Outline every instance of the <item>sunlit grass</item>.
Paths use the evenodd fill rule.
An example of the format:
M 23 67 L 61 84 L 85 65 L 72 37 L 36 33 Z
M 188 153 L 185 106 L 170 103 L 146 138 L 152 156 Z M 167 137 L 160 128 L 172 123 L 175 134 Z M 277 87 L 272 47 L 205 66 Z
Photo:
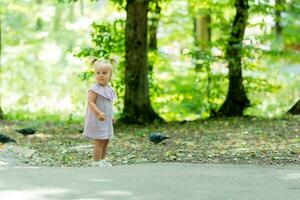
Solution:
M 5 119 L 8 121 L 25 121 L 30 122 L 31 126 L 35 127 L 42 123 L 49 122 L 60 124 L 69 124 L 73 123 L 82 124 L 84 120 L 82 116 L 75 115 L 71 113 L 59 112 L 52 113 L 47 110 L 40 110 L 36 112 L 31 112 L 27 110 L 23 110 L 19 109 L 21 110 L 12 110 L 8 112 L 5 113 Z

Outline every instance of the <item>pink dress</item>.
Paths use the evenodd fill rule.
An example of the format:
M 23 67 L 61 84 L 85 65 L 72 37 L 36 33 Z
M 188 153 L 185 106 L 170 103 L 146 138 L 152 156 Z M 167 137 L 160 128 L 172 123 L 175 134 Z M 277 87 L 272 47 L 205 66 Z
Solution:
M 116 95 L 113 89 L 109 86 L 102 86 L 98 84 L 95 84 L 88 90 L 97 93 L 97 97 L 95 103 L 99 110 L 105 114 L 106 118 L 104 121 L 99 121 L 101 120 L 97 119 L 95 113 L 91 111 L 89 106 L 87 106 L 86 113 L 84 129 L 83 135 L 88 138 L 95 139 L 109 139 L 113 137 L 113 124 L 112 120 L 113 114 L 113 101 L 116 97 Z

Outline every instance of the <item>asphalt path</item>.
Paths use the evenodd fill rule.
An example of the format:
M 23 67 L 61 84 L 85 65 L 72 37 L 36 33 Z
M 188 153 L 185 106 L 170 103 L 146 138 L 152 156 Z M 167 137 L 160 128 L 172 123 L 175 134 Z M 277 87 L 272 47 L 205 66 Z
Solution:
M 284 199 L 289 200 L 300 200 L 300 166 L 271 166 L 241 165 L 197 164 L 167 163 L 160 163 L 116 166 L 103 168 L 91 167 L 31 167 L 0 162 L 0 199 L 56 200 L 63 199 L 82 200 L 121 199 L 138 200 L 179 200 L 198 199 L 221 200 L 241 200 L 245 199 L 266 200 L 280 200 Z

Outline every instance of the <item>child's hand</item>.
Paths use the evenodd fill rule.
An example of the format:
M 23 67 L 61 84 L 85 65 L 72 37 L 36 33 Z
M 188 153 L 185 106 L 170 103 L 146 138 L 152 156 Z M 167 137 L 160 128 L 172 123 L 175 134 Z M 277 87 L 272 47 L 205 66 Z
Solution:
M 105 114 L 103 112 L 99 112 L 101 113 L 98 113 L 96 117 L 101 121 L 104 121 L 106 118 Z

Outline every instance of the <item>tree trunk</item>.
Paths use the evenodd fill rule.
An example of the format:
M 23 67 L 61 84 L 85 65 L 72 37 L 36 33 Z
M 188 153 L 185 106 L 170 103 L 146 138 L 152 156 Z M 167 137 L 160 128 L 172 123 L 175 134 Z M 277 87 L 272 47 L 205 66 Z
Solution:
M 149 50 L 155 53 L 157 53 L 158 48 L 157 47 L 157 35 L 159 20 L 161 11 L 161 7 L 160 7 L 158 2 L 156 0 L 155 4 L 155 8 L 152 10 L 151 11 L 151 16 L 149 19 L 148 25 L 149 31 Z M 148 61 L 149 69 L 149 76 L 148 76 L 150 80 L 153 78 L 153 67 L 154 63 L 150 61 L 149 63 Z
M 0 120 L 3 120 L 4 118 L 3 112 L 0 106 Z
M 160 15 L 161 9 L 158 3 L 159 2 L 155 2 L 155 9 L 153 13 L 151 18 L 149 18 L 149 49 L 155 51 L 157 51 L 157 34 L 158 26 Z
M 196 50 L 195 51 L 195 57 L 196 61 L 200 59 L 201 59 L 201 51 L 206 51 L 208 50 L 208 46 L 211 39 L 211 32 L 210 25 L 211 19 L 210 15 L 206 14 L 204 15 L 199 14 L 198 16 L 194 17 L 194 34 Z M 195 66 L 195 70 L 200 72 L 201 66 L 202 65 L 196 62 Z
M 159 119 L 159 117 L 154 111 L 151 105 L 149 95 L 148 72 L 147 49 L 147 12 L 149 0 L 127 0 L 126 10 L 127 12 L 125 36 L 126 53 L 125 74 L 125 94 L 123 114 L 121 121 L 128 123 L 148 123 L 152 122 L 156 119 Z
M 275 28 L 276 36 L 277 40 L 280 40 L 281 38 L 282 32 L 281 15 L 281 14 L 283 10 L 283 6 L 284 0 L 275 0 Z
M 235 6 L 236 8 L 236 15 L 232 26 L 230 39 L 229 40 L 226 53 L 226 57 L 228 61 L 229 75 L 229 87 L 226 100 L 225 101 L 219 110 L 217 114 L 219 116 L 243 116 L 243 110 L 248 107 L 250 103 L 245 93 L 243 84 L 242 69 L 241 57 L 242 49 L 242 43 L 248 17 L 248 11 L 249 7 L 248 4 L 248 0 L 236 0 Z
M 195 66 L 195 71 L 200 73 L 201 69 L 205 68 L 207 75 L 207 83 L 206 90 L 207 96 L 208 102 L 207 100 L 208 105 L 211 105 L 210 99 L 211 77 L 212 73 L 211 75 L 210 61 L 208 60 L 203 60 L 204 59 L 202 55 L 200 54 L 210 55 L 210 49 L 209 44 L 211 40 L 211 30 L 210 26 L 211 22 L 211 18 L 209 12 L 209 10 L 200 10 L 193 19 L 194 19 L 194 41 L 195 47 L 196 47 L 194 52 Z M 215 110 L 214 112 L 210 107 L 209 111 L 210 113 L 215 114 Z M 198 62 L 202 60 L 202 62 L 200 63 Z
M 36 31 L 41 31 L 43 27 L 43 20 L 40 18 L 42 17 L 38 17 L 36 21 Z M 38 5 L 40 7 L 42 3 L 42 0 L 36 0 L 36 2 Z
M 2 22 L 0 17 L 0 81 L 1 79 L 2 71 L 1 67 L 2 69 Z M 3 119 L 4 118 L 2 109 L 1 108 L 1 95 L 0 98 L 0 119 Z M 1 80 L 0 82 L 1 84 Z
M 295 115 L 299 115 L 300 113 L 300 98 L 296 103 L 296 104 L 287 112 L 292 114 Z

